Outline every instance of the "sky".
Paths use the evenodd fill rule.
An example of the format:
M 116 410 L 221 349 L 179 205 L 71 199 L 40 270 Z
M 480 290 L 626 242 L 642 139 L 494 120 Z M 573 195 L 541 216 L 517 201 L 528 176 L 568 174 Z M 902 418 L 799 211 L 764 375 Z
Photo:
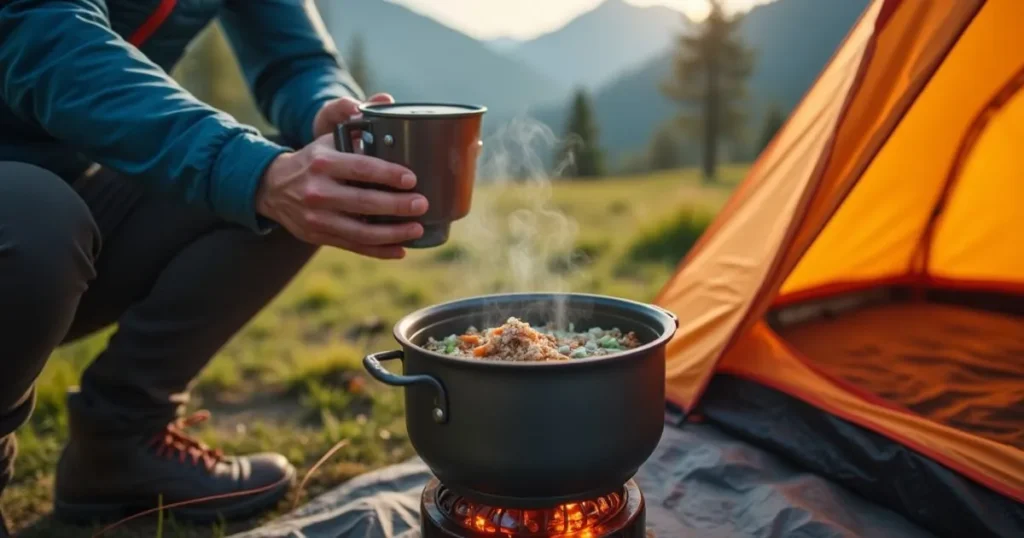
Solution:
M 528 39 L 560 27 L 580 13 L 593 8 L 604 0 L 391 0 L 429 16 L 478 39 L 490 39 L 500 37 Z M 629 3 L 637 5 L 664 5 L 680 10 L 696 20 L 703 18 L 707 11 L 706 0 L 625 0 Z M 753 6 L 771 0 L 723 0 L 728 10 L 746 10 Z

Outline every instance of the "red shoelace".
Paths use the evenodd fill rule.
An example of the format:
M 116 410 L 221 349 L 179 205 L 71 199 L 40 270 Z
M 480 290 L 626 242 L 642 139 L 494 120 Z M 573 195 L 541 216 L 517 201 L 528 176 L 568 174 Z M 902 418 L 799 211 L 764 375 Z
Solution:
M 201 463 L 207 470 L 211 470 L 225 456 L 221 450 L 212 448 L 186 433 L 186 429 L 209 419 L 210 415 L 208 411 L 199 411 L 191 415 L 181 418 L 170 423 L 160 432 L 153 437 L 150 443 L 156 450 L 157 456 L 173 459 L 176 455 L 180 462 L 185 463 L 190 459 L 192 464 L 197 466 Z

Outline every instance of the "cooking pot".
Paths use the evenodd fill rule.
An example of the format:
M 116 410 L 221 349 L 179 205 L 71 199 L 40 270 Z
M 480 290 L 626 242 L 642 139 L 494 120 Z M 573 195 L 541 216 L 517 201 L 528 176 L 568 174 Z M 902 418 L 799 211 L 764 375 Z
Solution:
M 436 305 L 408 314 L 394 326 L 394 336 L 402 349 L 366 355 L 363 365 L 374 378 L 388 385 L 404 387 L 407 431 L 414 449 L 439 480 L 455 492 L 492 505 L 513 508 L 535 508 L 592 498 L 619 490 L 653 452 L 662 434 L 664 421 L 665 345 L 679 327 L 677 317 L 659 307 L 612 297 L 583 294 L 531 293 L 481 296 Z M 578 332 L 594 327 L 634 332 L 643 345 L 611 355 L 561 361 L 519 362 L 464 358 L 428 351 L 424 346 L 429 336 L 438 339 L 465 332 L 470 325 L 481 330 L 503 324 L 511 315 L 538 327 L 553 321 L 573 323 Z M 405 372 L 400 375 L 387 370 L 380 361 L 402 359 Z

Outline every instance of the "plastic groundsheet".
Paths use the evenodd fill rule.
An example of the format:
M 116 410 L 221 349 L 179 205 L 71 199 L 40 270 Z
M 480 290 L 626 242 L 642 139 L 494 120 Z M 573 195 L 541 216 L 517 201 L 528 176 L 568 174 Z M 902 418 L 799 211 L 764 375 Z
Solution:
M 658 538 L 829 538 L 866 537 L 935 538 L 899 515 L 822 478 L 800 470 L 781 459 L 754 446 L 735 439 L 708 424 L 687 424 L 683 429 L 667 426 L 657 449 L 635 477 L 646 499 L 648 531 Z M 419 538 L 419 497 L 431 473 L 418 458 L 360 476 L 318 497 L 299 509 L 262 527 L 228 538 Z

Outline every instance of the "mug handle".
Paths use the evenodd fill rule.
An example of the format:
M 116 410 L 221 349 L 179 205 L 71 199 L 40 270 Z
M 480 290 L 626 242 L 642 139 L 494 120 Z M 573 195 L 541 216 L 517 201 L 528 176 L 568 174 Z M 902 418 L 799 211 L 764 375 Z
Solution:
M 401 387 L 419 384 L 430 385 L 437 393 L 434 410 L 432 409 L 431 414 L 434 421 L 440 424 L 447 422 L 448 418 L 448 405 L 446 391 L 438 379 L 432 376 L 423 374 L 413 375 L 397 375 L 387 370 L 380 362 L 387 360 L 404 360 L 404 353 L 401 349 L 377 353 L 372 353 L 364 357 L 363 362 L 364 368 L 377 380 L 387 385 Z
M 367 149 L 372 149 L 374 142 L 372 134 L 372 122 L 365 119 L 350 120 L 336 126 L 335 133 L 335 146 L 337 150 L 348 153 L 356 153 L 352 143 L 352 135 L 354 131 L 361 131 L 370 133 L 370 138 L 363 137 L 364 147 Z M 370 154 L 373 152 L 364 150 L 364 153 Z

